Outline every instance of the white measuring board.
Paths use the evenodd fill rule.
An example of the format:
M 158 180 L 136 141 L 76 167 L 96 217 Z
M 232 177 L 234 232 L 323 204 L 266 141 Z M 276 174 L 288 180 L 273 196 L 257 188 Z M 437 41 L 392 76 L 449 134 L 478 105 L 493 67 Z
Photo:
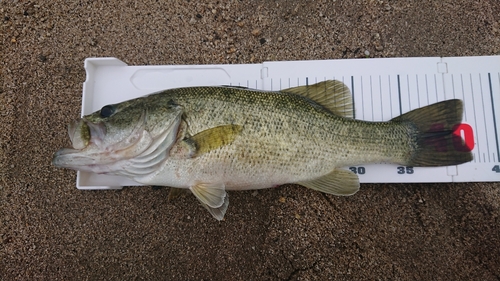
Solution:
M 457 130 L 466 140 L 466 145 L 473 148 L 474 161 L 456 166 L 427 168 L 382 164 L 373 164 L 354 167 L 346 167 L 358 173 L 361 183 L 408 182 L 443 182 L 500 181 L 500 150 L 499 146 L 500 128 L 500 56 L 489 57 L 425 58 L 399 58 L 266 62 L 262 64 L 229 65 L 130 66 L 115 58 L 88 58 L 85 62 L 87 77 L 83 87 L 82 116 L 98 110 L 104 105 L 119 102 L 169 88 L 192 86 L 233 85 L 265 90 L 277 90 L 334 79 L 342 81 L 350 88 L 354 99 L 355 118 L 370 121 L 386 121 L 410 110 L 448 99 L 456 98 L 464 100 L 464 122 L 457 126 Z M 86 172 L 77 172 L 77 189 L 110 189 L 139 184 L 122 177 L 93 174 Z M 462 149 L 464 144 L 458 143 L 456 149 Z

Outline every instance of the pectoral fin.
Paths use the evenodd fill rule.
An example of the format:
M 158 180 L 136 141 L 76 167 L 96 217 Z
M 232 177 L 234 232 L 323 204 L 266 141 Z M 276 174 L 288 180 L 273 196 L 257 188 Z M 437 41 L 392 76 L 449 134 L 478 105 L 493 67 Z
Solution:
M 312 181 L 298 182 L 298 183 L 311 189 L 330 194 L 342 196 L 347 196 L 352 195 L 358 191 L 360 186 L 359 180 L 358 176 L 351 171 L 347 170 L 339 169 L 335 169 L 333 172 L 317 179 L 311 180 Z
M 228 196 L 227 195 L 225 196 L 223 205 L 217 208 L 215 208 L 209 207 L 209 206 L 202 203 L 202 207 L 203 205 L 210 213 L 213 217 L 220 221 L 223 220 L 225 214 L 227 210 L 229 202 Z
M 216 127 L 202 131 L 191 137 L 185 139 L 171 149 L 170 155 L 174 157 L 183 158 L 193 158 L 226 145 L 230 145 L 241 132 L 243 127 L 239 125 L 232 125 L 225 125 Z
M 222 184 L 214 184 L 200 183 L 190 187 L 191 192 L 197 197 L 200 202 L 212 215 L 212 216 L 218 220 L 222 220 L 224 216 L 228 206 L 229 202 L 228 196 L 225 190 L 225 185 L 221 183 Z

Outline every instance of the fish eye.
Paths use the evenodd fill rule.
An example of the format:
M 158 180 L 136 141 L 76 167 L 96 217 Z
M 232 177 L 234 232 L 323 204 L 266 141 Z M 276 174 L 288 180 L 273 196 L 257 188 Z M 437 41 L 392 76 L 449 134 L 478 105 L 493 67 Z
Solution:
M 114 112 L 115 110 L 113 106 L 111 105 L 107 105 L 103 107 L 102 107 L 100 111 L 100 116 L 104 118 L 110 117 Z
M 171 99 L 171 101 L 170 99 L 167 103 L 167 106 L 170 108 L 176 107 L 179 105 L 177 104 Z

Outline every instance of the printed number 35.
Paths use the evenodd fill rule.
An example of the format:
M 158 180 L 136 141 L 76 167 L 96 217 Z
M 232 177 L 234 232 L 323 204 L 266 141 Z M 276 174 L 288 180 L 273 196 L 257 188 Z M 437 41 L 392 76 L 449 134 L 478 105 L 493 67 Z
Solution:
M 414 172 L 413 167 L 409 166 L 407 167 L 399 166 L 401 167 L 397 167 L 397 173 L 400 174 L 413 174 Z

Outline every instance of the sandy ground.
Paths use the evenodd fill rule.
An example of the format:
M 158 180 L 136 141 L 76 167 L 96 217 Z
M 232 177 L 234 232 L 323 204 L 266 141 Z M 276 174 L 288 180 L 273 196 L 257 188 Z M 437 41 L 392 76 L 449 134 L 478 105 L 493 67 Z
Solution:
M 69 144 L 65 124 L 79 116 L 82 84 L 85 79 L 83 60 L 87 57 L 115 56 L 132 65 L 257 63 L 274 60 L 348 59 L 365 57 L 365 50 L 375 57 L 499 55 L 500 51 L 500 2 L 496 0 L 401 1 L 381 0 L 339 1 L 209 1 L 202 3 L 195 1 L 25 1 L 1 0 L 0 79 L 0 177 L 0 280 L 278 280 L 378 280 L 500 280 L 500 191 L 498 183 L 432 184 L 364 184 L 361 191 L 353 197 L 339 198 L 292 185 L 255 192 L 230 192 L 231 202 L 225 222 L 217 222 L 189 195 L 167 203 L 168 189 L 126 188 L 120 191 L 80 191 L 75 188 L 75 172 L 51 167 L 52 152 Z

